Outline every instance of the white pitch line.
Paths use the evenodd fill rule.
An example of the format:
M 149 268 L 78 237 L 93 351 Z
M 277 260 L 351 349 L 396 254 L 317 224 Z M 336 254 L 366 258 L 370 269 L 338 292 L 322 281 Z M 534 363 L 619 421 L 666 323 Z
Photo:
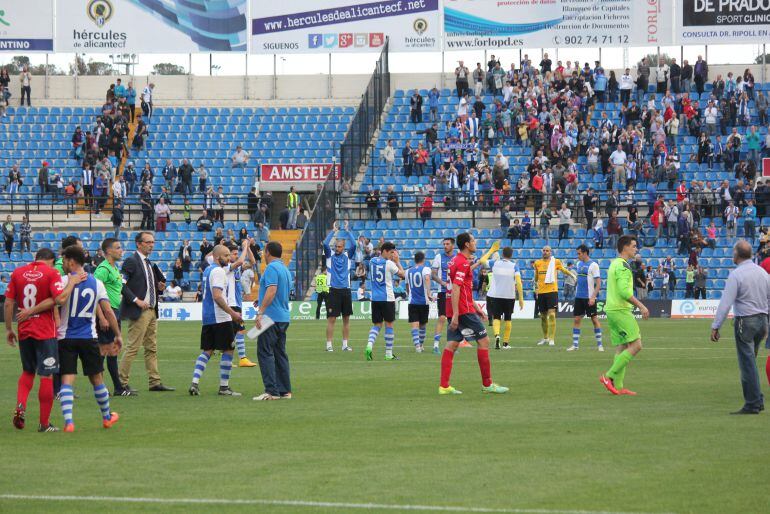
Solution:
M 354 503 L 290 500 L 244 499 L 213 499 L 199 498 L 175 499 L 171 498 L 88 496 L 23 495 L 19 494 L 0 494 L 0 500 L 19 500 L 69 502 L 84 502 L 136 503 L 157 504 L 193 505 L 239 505 L 286 506 L 316 508 L 329 508 L 355 510 L 390 510 L 440 512 L 459 512 L 501 514 L 648 514 L 644 513 L 574 510 L 509 508 L 464 507 L 456 506 L 407 505 L 366 503 Z

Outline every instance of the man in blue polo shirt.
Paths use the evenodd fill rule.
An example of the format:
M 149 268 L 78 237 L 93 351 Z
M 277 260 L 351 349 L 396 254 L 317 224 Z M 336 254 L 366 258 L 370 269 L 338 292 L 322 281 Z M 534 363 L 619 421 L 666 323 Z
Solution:
M 288 399 L 292 398 L 290 379 L 289 361 L 286 352 L 286 334 L 290 321 L 289 298 L 292 281 L 291 274 L 282 261 L 282 247 L 280 243 L 271 240 L 265 247 L 266 268 L 260 280 L 258 303 L 258 313 L 255 320 L 256 327 L 260 330 L 264 321 L 267 325 L 268 318 L 274 323 L 258 336 L 257 354 L 264 387 L 264 393 L 252 399 L 257 400 L 267 400 Z

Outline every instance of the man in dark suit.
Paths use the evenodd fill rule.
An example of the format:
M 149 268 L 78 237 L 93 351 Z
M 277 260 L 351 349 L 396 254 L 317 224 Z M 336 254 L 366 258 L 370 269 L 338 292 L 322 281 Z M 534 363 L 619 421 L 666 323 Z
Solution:
M 150 391 L 171 391 L 175 389 L 162 384 L 158 369 L 157 350 L 158 295 L 165 289 L 165 277 L 156 265 L 149 260 L 155 241 L 153 233 L 144 231 L 135 236 L 137 251 L 125 259 L 121 271 L 124 281 L 122 292 L 121 319 L 128 321 L 128 343 L 119 370 L 120 380 L 124 389 L 135 391 L 129 387 L 130 370 L 132 363 L 138 352 L 140 347 L 144 347 L 145 364 L 148 375 Z

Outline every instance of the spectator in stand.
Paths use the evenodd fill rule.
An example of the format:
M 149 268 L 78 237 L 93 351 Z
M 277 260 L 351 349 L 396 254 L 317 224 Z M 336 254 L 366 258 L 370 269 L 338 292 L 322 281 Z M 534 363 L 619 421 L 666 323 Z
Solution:
M 122 84 L 122 80 L 121 78 L 117 78 L 116 80 L 116 84 L 114 90 L 114 94 L 116 99 L 119 100 L 126 97 L 126 87 Z
M 123 205 L 122 200 L 120 198 L 113 200 L 113 205 L 111 217 L 110 219 L 112 223 L 114 235 L 114 239 L 120 239 L 120 232 L 124 218 Z
M 169 206 L 166 202 L 164 198 L 160 198 L 154 208 L 155 216 L 155 230 L 159 232 L 165 232 L 167 224 L 170 221 L 171 211 Z
M 459 61 L 458 65 L 455 70 L 456 82 L 456 86 L 458 98 L 462 98 L 468 93 L 469 89 L 469 78 L 470 74 L 469 69 L 465 66 L 463 61 Z
M 196 221 L 196 225 L 197 231 L 202 232 L 211 232 L 214 223 L 207 210 L 204 209 L 201 214 L 201 215 Z
M 557 212 L 559 220 L 558 237 L 559 243 L 563 239 L 568 237 L 569 229 L 571 224 L 571 220 L 572 212 L 568 207 L 566 203 L 562 203 L 561 207 Z
M 395 173 L 395 161 L 396 153 L 393 144 L 392 139 L 388 139 L 386 146 L 382 149 L 381 153 L 381 157 L 386 165 L 386 172 L 388 177 Z
M 244 169 L 247 167 L 250 154 L 244 150 L 241 144 L 238 144 L 234 153 L 231 157 L 231 168 L 237 168 Z
M 639 103 L 642 102 L 646 93 L 649 82 L 650 72 L 650 67 L 646 57 L 645 56 L 637 66 L 637 78 L 636 82 L 637 88 L 637 98 Z
M 42 166 L 38 171 L 38 183 L 40 194 L 44 195 L 48 193 L 49 174 L 49 165 L 47 161 L 43 161 Z
M 9 195 L 14 195 L 20 192 L 21 187 L 23 183 L 19 169 L 19 164 L 13 164 L 9 172 L 8 179 L 8 185 L 6 191 Z
M 32 75 L 29 69 L 28 65 L 24 65 L 20 74 L 20 82 L 21 88 L 20 105 L 23 106 L 25 97 L 26 95 L 27 103 L 27 107 L 31 106 L 31 87 Z
M 122 174 L 113 184 L 112 190 L 113 194 L 113 199 L 117 201 L 122 201 L 126 199 L 127 195 L 127 185 Z
M 182 289 L 175 280 L 171 280 L 168 285 L 164 291 L 162 299 L 167 302 L 177 302 L 181 301 L 182 295 Z
M 668 89 L 668 81 L 670 69 L 666 63 L 664 58 L 660 56 L 658 64 L 655 70 L 656 82 L 656 90 L 658 94 L 665 94 Z
M 744 225 L 744 238 L 751 241 L 753 243 L 756 237 L 756 224 L 757 210 L 752 199 L 748 199 L 743 211 Z
M 702 266 L 698 266 L 694 278 L 694 299 L 707 299 L 707 294 L 706 290 L 707 286 L 708 272 Z
M 415 89 L 410 99 L 410 120 L 412 124 L 422 123 L 422 109 L 423 99 L 420 94 L 418 89 Z
M 732 239 L 735 239 L 737 230 L 737 220 L 740 215 L 740 210 L 738 206 L 736 206 L 732 200 L 730 200 L 727 207 L 724 212 L 724 217 L 726 224 L 727 232 L 727 236 Z
M 127 193 L 135 193 L 136 189 L 137 177 L 133 162 L 128 162 L 122 176 L 124 177 L 126 184 Z
M 142 217 L 140 228 L 142 230 L 153 230 L 153 220 L 154 204 L 150 188 L 150 186 L 144 186 L 142 193 L 140 195 L 140 201 Z
M 308 218 L 306 214 L 306 211 L 304 207 L 300 206 L 298 211 L 296 223 L 296 229 L 303 230 L 308 222 Z
M 137 117 L 135 134 L 132 142 L 132 146 L 135 151 L 141 151 L 144 149 L 145 141 L 148 135 L 147 126 L 144 120 L 140 114 Z
M 430 91 L 428 95 L 429 104 L 430 118 L 431 123 L 436 123 L 440 121 L 440 116 L 438 112 L 439 104 L 440 93 L 436 87 L 433 87 Z
M 82 160 L 84 154 L 83 149 L 84 139 L 84 135 L 80 126 L 77 126 L 71 140 L 73 151 L 72 155 L 74 160 Z
M 613 182 L 618 186 L 625 186 L 626 180 L 626 175 L 627 155 L 623 149 L 622 145 L 618 144 L 615 151 L 610 156 L 610 161 L 613 167 L 614 172 L 613 175 Z
M 411 147 L 411 143 L 407 140 L 404 148 L 402 151 L 402 159 L 404 171 L 404 176 L 410 177 L 412 173 L 413 161 L 413 150 Z
M 192 194 L 193 190 L 192 184 L 193 180 L 193 175 L 195 171 L 193 167 L 187 159 L 183 159 L 182 163 L 178 169 L 177 172 L 181 186 L 181 192 L 185 197 Z
M 11 215 L 7 215 L 5 223 L 2 224 L 2 232 L 4 239 L 5 246 L 5 250 L 9 258 L 10 258 L 12 252 L 16 229 L 12 219 Z
M 3 68 L 4 69 L 0 69 L 0 116 L 7 117 L 6 110 L 9 104 L 9 98 L 11 97 L 11 93 L 9 87 L 11 79 L 9 77 L 7 69 Z
M 609 238 L 609 244 L 610 248 L 615 248 L 618 238 L 623 235 L 623 231 L 616 214 L 613 212 L 610 216 L 607 225 L 606 232 Z
M 19 228 L 19 232 L 20 252 L 31 252 L 31 226 L 26 215 L 22 215 L 22 221 Z
M 289 192 L 287 196 L 287 201 L 286 205 L 288 212 L 288 221 L 287 225 L 290 230 L 295 230 L 297 223 L 297 218 L 300 202 L 299 195 L 295 191 L 294 186 L 291 186 Z
M 685 293 L 685 299 L 694 298 L 695 273 L 695 269 L 692 265 L 688 265 L 685 276 L 685 282 L 686 286 Z
M 388 208 L 390 212 L 390 219 L 394 221 L 398 221 L 398 215 L 399 203 L 398 196 L 395 191 L 393 185 L 389 185 L 387 189 L 388 194 L 386 199 Z
M 130 117 L 130 123 L 134 123 L 136 114 L 136 101 L 137 93 L 133 86 L 133 81 L 129 81 L 128 86 L 126 90 L 126 102 L 128 109 Z
M 164 179 L 165 186 L 169 191 L 173 190 L 177 175 L 177 170 L 170 159 L 167 159 L 165 165 L 162 170 L 162 175 Z
M 701 55 L 698 55 L 696 62 L 694 66 L 694 80 L 696 87 L 697 92 L 701 95 L 704 91 L 704 86 L 708 81 L 708 65 L 705 60 L 703 60 Z
M 93 189 L 95 214 L 98 216 L 106 202 L 108 193 L 108 181 L 102 173 L 97 173 L 94 182 Z
M 419 209 L 420 217 L 424 224 L 426 220 L 432 219 L 433 197 L 431 193 L 428 193 L 425 197 Z
M 141 108 L 144 116 L 148 118 L 151 121 L 153 110 L 153 100 L 154 90 L 155 84 L 150 82 L 143 90 L 141 98 Z

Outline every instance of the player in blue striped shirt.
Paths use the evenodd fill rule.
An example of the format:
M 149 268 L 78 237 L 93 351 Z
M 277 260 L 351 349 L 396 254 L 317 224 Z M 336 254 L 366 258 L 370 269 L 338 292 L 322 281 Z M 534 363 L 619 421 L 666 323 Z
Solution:
M 425 254 L 419 250 L 414 256 L 414 266 L 408 269 L 406 273 L 406 281 L 408 293 L 408 318 L 411 328 L 411 334 L 416 353 L 422 353 L 426 334 L 426 327 L 429 316 L 429 302 L 431 299 L 431 268 L 425 265 Z
M 89 273 L 84 281 L 75 286 L 69 298 L 60 308 L 60 323 L 58 327 L 59 355 L 62 384 L 60 392 L 61 407 L 65 423 L 64 432 L 74 432 L 73 413 L 74 394 L 73 387 L 77 371 L 77 364 L 80 359 L 83 372 L 89 379 L 94 389 L 94 395 L 101 411 L 103 428 L 110 428 L 119 420 L 119 414 L 110 411 L 109 393 L 103 381 L 103 359 L 98 345 L 96 328 L 97 308 L 101 310 L 115 336 L 113 344 L 122 345 L 121 331 L 116 318 L 112 310 L 106 290 L 102 282 Z M 69 279 L 69 274 L 82 274 L 85 261 L 85 254 L 82 248 L 72 245 L 62 252 L 62 265 L 66 274 L 61 278 L 65 284 Z
M 332 343 L 334 328 L 337 317 L 342 316 L 343 320 L 343 332 L 342 351 L 353 351 L 348 344 L 350 327 L 349 322 L 353 312 L 352 305 L 352 297 L 350 281 L 350 274 L 354 264 L 353 258 L 356 247 L 356 241 L 349 229 L 348 223 L 345 224 L 346 238 L 337 238 L 334 244 L 334 250 L 330 245 L 332 239 L 339 229 L 335 221 L 332 232 L 327 237 L 323 244 L 324 255 L 326 259 L 327 270 L 330 275 L 329 294 L 326 304 L 327 310 L 326 352 L 333 352 Z
M 394 244 L 390 242 L 384 242 L 380 248 L 380 255 L 370 260 L 370 271 L 369 275 L 371 287 L 372 321 L 373 325 L 370 330 L 365 354 L 366 360 L 373 361 L 373 347 L 384 321 L 385 324 L 385 359 L 389 361 L 398 359 L 393 354 L 394 337 L 393 324 L 395 320 L 395 295 L 393 289 L 393 275 L 397 276 L 403 279 L 406 273 L 400 263 L 398 252 Z

